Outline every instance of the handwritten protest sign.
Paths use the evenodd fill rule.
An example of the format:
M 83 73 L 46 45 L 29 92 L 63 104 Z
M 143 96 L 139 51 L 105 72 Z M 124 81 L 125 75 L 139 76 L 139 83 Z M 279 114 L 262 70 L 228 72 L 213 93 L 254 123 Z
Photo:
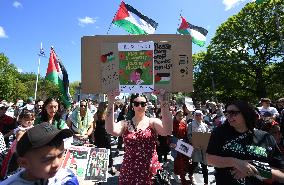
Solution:
M 146 55 L 147 49 L 140 47 L 145 43 L 151 42 L 154 44 L 152 49 L 153 53 L 154 85 L 153 83 L 154 90 L 160 89 L 164 89 L 168 92 L 193 92 L 193 74 L 191 37 L 189 35 L 167 34 L 153 34 L 149 35 L 104 35 L 86 36 L 82 37 L 81 41 L 82 53 L 81 51 L 82 65 L 82 92 L 87 93 L 105 93 L 115 89 L 129 91 L 129 87 L 135 86 L 135 84 L 131 84 L 130 78 L 136 78 L 129 69 L 137 68 L 140 64 L 129 65 L 128 71 L 121 71 L 122 68 L 120 54 L 133 54 L 142 57 Z M 151 72 L 150 69 L 145 69 L 142 74 L 142 80 L 146 83 L 148 77 L 143 75 Z M 129 82 L 128 89 L 121 89 L 122 84 Z M 137 51 L 145 51 L 144 54 L 136 52 Z M 119 47 L 120 44 L 124 45 L 123 47 Z M 127 61 L 133 60 L 129 58 Z M 143 62 L 147 61 L 142 59 Z M 140 85 L 135 87 L 140 87 Z
M 79 181 L 90 180 L 96 181 L 99 182 L 107 182 L 109 151 L 108 149 L 100 148 L 89 147 L 79 146 L 71 146 L 66 152 L 62 166 L 64 168 L 68 168 L 72 170 L 74 174 L 78 177 Z
M 154 88 L 153 67 L 153 56 L 154 42 L 141 42 L 139 43 L 118 43 L 119 59 L 119 74 L 120 88 L 120 92 L 127 93 L 152 92 L 153 92 Z

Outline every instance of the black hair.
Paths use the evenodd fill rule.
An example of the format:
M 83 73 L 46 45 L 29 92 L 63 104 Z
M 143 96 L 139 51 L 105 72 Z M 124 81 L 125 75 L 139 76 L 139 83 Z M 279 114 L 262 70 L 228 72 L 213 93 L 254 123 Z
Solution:
M 139 73 L 141 76 L 143 73 L 143 72 L 141 68 L 137 68 L 136 70 L 135 68 L 135 72 Z
M 34 111 L 26 109 L 25 107 L 20 113 L 18 119 L 34 119 L 35 118 L 35 114 Z
M 137 94 L 132 94 L 130 99 L 130 103 L 128 112 L 127 117 L 127 118 L 125 119 L 130 120 L 135 116 L 135 113 L 133 109 L 133 105 L 132 105 L 134 101 L 134 99 L 136 99 L 138 97 L 143 97 L 147 100 L 145 101 L 148 102 L 148 100 L 146 96 L 142 94 L 136 93 Z
M 53 97 L 50 97 L 46 99 L 43 105 L 42 110 L 40 114 L 41 120 L 41 122 L 48 122 L 49 119 L 48 114 L 46 108 L 49 103 L 53 101 L 57 102 L 58 104 L 58 110 L 55 115 L 53 120 L 54 122 L 54 120 L 59 122 L 61 118 L 61 115 L 59 113 L 59 107 L 60 103 L 59 103 L 58 99 L 57 99 Z M 60 129 L 59 127 L 59 123 L 58 125 L 58 129 Z
M 243 116 L 245 120 L 245 123 L 248 129 L 253 132 L 254 127 L 255 128 L 257 120 L 256 117 L 256 113 L 254 107 L 246 101 L 240 100 L 236 100 L 231 102 L 230 102 L 226 104 L 225 109 L 226 110 L 229 105 L 235 105 L 239 110 Z M 228 123 L 228 120 L 226 120 L 225 123 Z

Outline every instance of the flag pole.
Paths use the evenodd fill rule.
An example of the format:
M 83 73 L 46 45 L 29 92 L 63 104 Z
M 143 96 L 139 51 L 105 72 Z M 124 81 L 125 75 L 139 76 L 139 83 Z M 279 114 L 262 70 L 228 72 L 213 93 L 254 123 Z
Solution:
M 178 29 L 181 24 L 182 10 L 181 8 L 180 13 L 179 22 L 177 26 Z M 176 29 L 176 34 L 179 34 L 177 30 Z
M 43 52 L 42 41 L 41 44 L 40 53 L 37 55 L 39 56 L 38 59 L 38 66 L 37 75 L 35 89 L 34 96 L 35 101 L 37 97 L 37 95 L 38 84 L 40 69 L 40 57 L 43 56 L 44 56 L 44 50 Z
M 117 14 L 119 10 L 119 9 L 118 9 L 113 17 L 113 18 L 109 26 L 106 34 L 108 35 L 110 30 L 113 23 L 113 21 Z M 122 3 L 123 2 L 122 0 L 120 4 Z M 120 9 L 120 5 L 119 6 Z

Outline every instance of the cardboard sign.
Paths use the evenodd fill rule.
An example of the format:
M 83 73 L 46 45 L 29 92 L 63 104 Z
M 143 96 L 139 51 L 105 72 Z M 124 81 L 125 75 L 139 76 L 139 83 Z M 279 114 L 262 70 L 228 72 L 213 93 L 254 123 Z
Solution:
M 118 45 L 126 45 L 126 43 L 134 48 L 139 48 L 139 43 L 146 43 L 150 42 L 154 44 L 153 60 L 154 66 L 154 89 L 164 89 L 169 92 L 193 92 L 193 86 L 192 48 L 191 37 L 187 35 L 170 34 L 164 35 L 152 34 L 154 35 L 111 35 L 85 36 L 81 38 L 81 55 L 82 85 L 82 93 L 105 93 L 115 89 L 119 89 L 122 75 L 120 60 L 120 52 L 126 53 L 132 51 L 129 46 L 127 51 L 121 51 L 121 47 Z M 126 76 L 126 78 L 130 78 L 131 74 Z M 140 51 L 146 50 L 140 47 Z
M 91 180 L 99 182 L 107 182 L 108 166 L 109 152 L 111 152 L 107 149 L 101 148 L 88 147 L 80 146 L 71 146 L 67 151 L 64 158 L 62 165 L 62 168 L 68 168 L 72 170 L 74 174 L 78 177 L 79 182 L 86 180 Z
M 177 143 L 175 150 L 189 157 L 191 157 L 193 151 L 193 147 L 191 145 L 180 140 L 178 140 Z
M 207 148 L 211 134 L 211 133 L 194 132 L 192 132 L 192 133 L 192 145 L 197 148 L 200 148 L 205 151 L 207 150 Z

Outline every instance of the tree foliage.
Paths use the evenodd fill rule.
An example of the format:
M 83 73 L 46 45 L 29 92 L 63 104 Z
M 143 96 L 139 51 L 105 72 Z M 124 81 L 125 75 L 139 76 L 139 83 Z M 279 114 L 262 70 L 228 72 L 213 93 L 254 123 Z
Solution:
M 14 101 L 19 98 L 20 99 L 27 100 L 28 97 L 34 97 L 35 93 L 36 79 L 37 75 L 33 73 L 19 73 L 16 68 L 13 64 L 9 63 L 9 59 L 3 54 L 0 54 L 0 77 L 1 75 L 0 82 L 0 99 L 4 99 L 8 101 Z M 44 100 L 49 97 L 60 97 L 61 94 L 57 86 L 43 77 L 39 76 L 37 87 L 38 87 L 37 92 L 37 99 Z
M 276 19 L 275 12 L 277 12 L 281 25 L 284 25 L 284 15 L 283 11 L 284 6 L 283 1 L 276 0 L 272 1 L 268 1 L 259 5 L 255 3 L 248 3 L 238 14 L 231 17 L 218 28 L 216 34 L 207 49 L 207 53 L 201 53 L 194 55 L 193 60 L 198 71 L 194 71 L 195 87 L 195 95 L 201 97 L 214 96 L 213 88 L 214 84 L 216 88 L 216 97 L 220 100 L 225 101 L 232 98 L 240 98 L 254 100 L 264 97 L 277 98 L 284 94 L 283 81 L 283 54 L 280 41 L 280 30 L 284 35 L 284 29 L 278 30 L 276 24 Z

